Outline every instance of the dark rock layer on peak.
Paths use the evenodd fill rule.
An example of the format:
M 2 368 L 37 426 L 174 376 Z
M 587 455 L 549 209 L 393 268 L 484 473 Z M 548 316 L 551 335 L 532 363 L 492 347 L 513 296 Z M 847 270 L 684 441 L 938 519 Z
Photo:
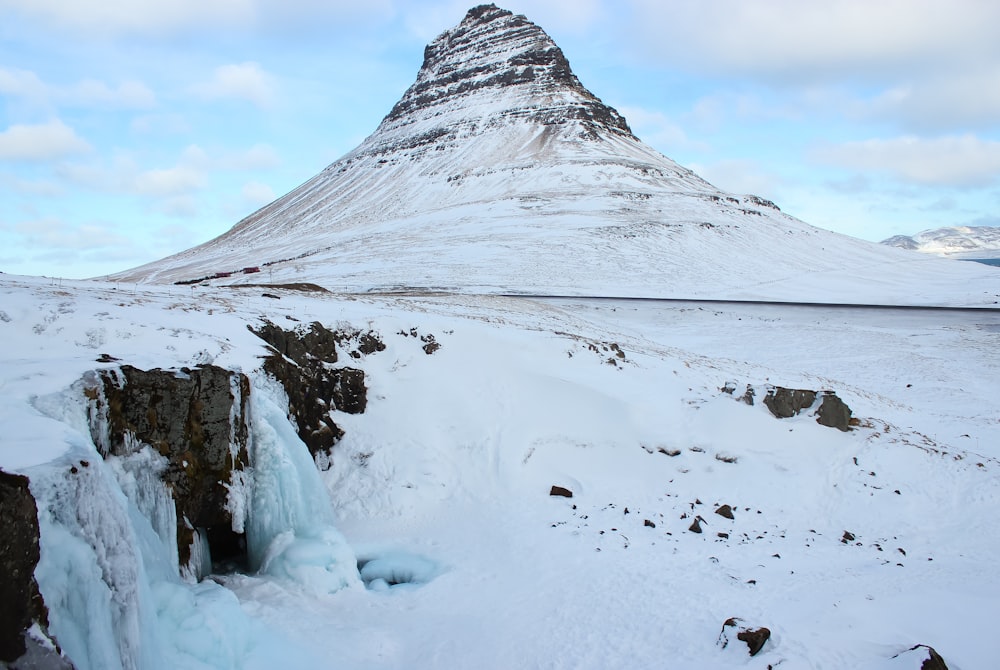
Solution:
M 490 4 L 472 8 L 458 26 L 444 33 L 425 48 L 424 61 L 415 83 L 410 87 L 384 120 L 383 125 L 404 124 L 409 116 L 489 89 L 517 91 L 515 105 L 503 113 L 508 116 L 521 117 L 547 125 L 579 121 L 591 134 L 602 130 L 631 136 L 631 130 L 622 116 L 587 90 L 573 73 L 563 52 L 541 28 L 523 17 Z

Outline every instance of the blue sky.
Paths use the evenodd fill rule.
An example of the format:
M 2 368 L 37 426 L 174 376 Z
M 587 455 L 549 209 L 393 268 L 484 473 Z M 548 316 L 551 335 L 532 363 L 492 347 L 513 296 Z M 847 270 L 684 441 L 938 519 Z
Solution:
M 260 206 L 313 176 L 369 135 L 416 76 L 425 43 L 459 22 L 473 2 L 368 0 L 0 0 L 0 272 L 83 278 L 133 267 L 211 239 Z M 1000 225 L 1000 4 L 994 0 L 616 0 L 511 0 L 498 5 L 527 16 L 557 40 L 584 86 L 623 113 L 639 138 L 727 191 L 762 195 L 810 224 L 871 240 L 948 225 Z

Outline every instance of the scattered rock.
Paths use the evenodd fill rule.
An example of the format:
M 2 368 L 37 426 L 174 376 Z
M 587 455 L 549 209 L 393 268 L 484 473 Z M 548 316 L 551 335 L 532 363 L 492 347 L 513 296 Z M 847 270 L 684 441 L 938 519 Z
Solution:
M 118 362 L 120 359 L 113 357 L 106 353 L 102 353 L 96 360 L 96 362 L 103 363 L 107 363 Z
M 740 400 L 746 404 L 750 406 L 754 406 L 755 391 L 753 387 L 748 384 L 744 393 Z
M 734 516 L 733 510 L 731 506 L 726 503 L 715 510 L 715 513 L 728 519 L 733 520 Z
M 556 485 L 552 485 L 550 492 L 550 496 L 559 496 L 569 498 L 573 497 L 572 491 L 566 488 Z
M 703 532 L 700 523 L 700 517 L 695 517 L 692 523 L 689 527 L 688 530 L 695 533 L 699 533 L 699 534 Z
M 842 537 L 841 542 L 846 544 L 855 540 L 856 536 L 850 532 L 845 530 Z
M 743 642 L 747 645 L 750 657 L 759 653 L 770 636 L 770 631 L 767 627 L 752 628 L 746 625 L 742 619 L 733 617 L 726 620 L 723 625 L 718 641 L 719 646 L 724 649 L 728 646 L 735 632 L 735 639 Z
M 644 519 L 644 527 L 656 528 L 656 524 L 652 521 L 648 519 Z
M 422 348 L 427 355 L 431 355 L 441 348 L 441 344 L 437 342 L 433 334 L 429 334 L 419 337 L 425 343 Z

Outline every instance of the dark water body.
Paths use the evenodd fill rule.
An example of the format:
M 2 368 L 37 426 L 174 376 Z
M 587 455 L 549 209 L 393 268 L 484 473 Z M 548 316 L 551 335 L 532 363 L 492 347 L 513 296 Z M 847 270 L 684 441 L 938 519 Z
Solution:
M 1000 258 L 990 258 L 988 259 L 960 259 L 974 262 L 976 262 L 996 267 L 1000 267 Z

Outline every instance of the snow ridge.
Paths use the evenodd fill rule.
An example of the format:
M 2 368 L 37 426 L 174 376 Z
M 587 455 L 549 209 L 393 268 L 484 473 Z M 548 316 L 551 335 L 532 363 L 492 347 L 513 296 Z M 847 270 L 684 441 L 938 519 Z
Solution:
M 989 226 L 957 226 L 926 230 L 911 236 L 897 235 L 882 241 L 882 244 L 925 253 L 950 256 L 975 258 L 1000 257 L 1000 228 Z

